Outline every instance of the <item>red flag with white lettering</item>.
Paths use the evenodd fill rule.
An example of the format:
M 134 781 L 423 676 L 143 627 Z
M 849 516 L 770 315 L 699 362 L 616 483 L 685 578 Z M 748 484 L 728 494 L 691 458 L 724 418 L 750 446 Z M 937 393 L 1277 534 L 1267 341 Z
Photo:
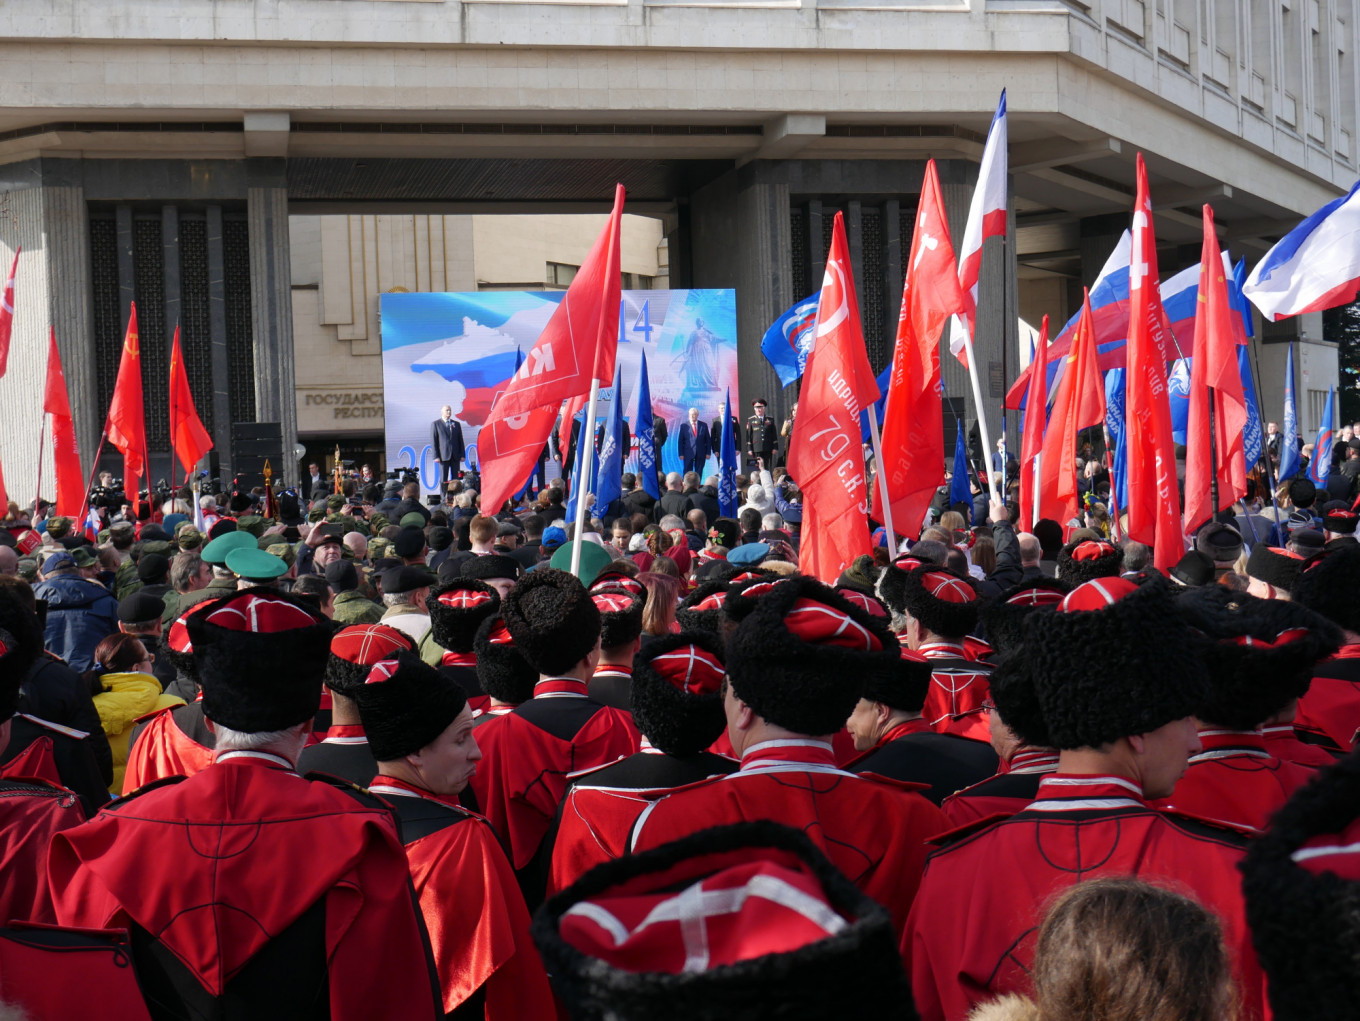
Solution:
M 803 493 L 804 511 L 799 561 L 801 573 L 831 584 L 858 555 L 870 553 L 870 539 L 866 520 L 869 504 L 860 429 L 860 411 L 878 399 L 878 388 L 866 353 L 842 214 L 837 211 L 818 305 L 815 338 L 803 375 L 798 414 L 790 445 L 788 468 Z
M 1168 573 L 1185 552 L 1179 502 L 1166 369 L 1170 344 L 1170 333 L 1160 297 L 1155 238 L 1146 169 L 1140 152 L 1136 162 L 1137 182 L 1130 269 L 1130 327 L 1127 348 L 1126 426 L 1128 437 L 1128 537 L 1153 548 L 1156 569 Z
M 1084 291 L 1082 310 L 1070 352 L 1064 361 L 1062 377 L 1058 382 L 1049 423 L 1044 435 L 1040 461 L 1039 512 L 1041 517 L 1057 521 L 1066 527 L 1069 521 L 1078 515 L 1080 508 L 1075 462 L 1077 454 L 1079 430 L 1103 423 L 1105 415 L 1104 387 L 1098 364 L 1089 293 Z
M 22 247 L 16 249 L 10 273 L 7 279 L 3 294 L 0 298 L 0 377 L 5 374 L 10 349 L 14 311 L 14 293 L 18 262 Z
M 1039 336 L 1035 349 L 1026 402 L 1020 459 L 1020 531 L 1029 531 L 1035 523 L 1035 484 L 1034 459 L 1040 455 L 1047 419 L 1047 372 L 1048 316 L 1044 315 Z
M 1247 420 L 1246 404 L 1237 358 L 1237 330 L 1242 318 L 1229 304 L 1224 264 L 1217 240 L 1212 209 L 1208 204 L 1203 206 L 1203 236 L 1187 424 L 1184 527 L 1187 534 L 1212 517 L 1215 510 L 1224 509 L 1246 495 L 1246 469 L 1243 436 Z M 1218 507 L 1213 506 L 1210 479 L 1215 472 L 1218 479 Z M 1210 410 L 1210 387 L 1213 400 L 1213 455 L 1211 459 Z
M 905 279 L 881 440 L 884 473 L 896 532 L 912 537 L 919 536 L 928 508 L 945 475 L 942 402 L 940 391 L 940 333 L 949 316 L 962 311 L 964 304 L 934 160 L 927 163 Z M 879 486 L 875 486 L 873 496 L 874 518 L 884 521 Z
M 612 215 L 522 365 L 493 406 L 487 422 L 480 431 L 477 444 L 482 473 L 482 507 L 489 515 L 497 512 L 503 502 L 523 486 L 548 439 L 561 402 L 588 393 L 594 380 L 608 386 L 613 380 L 619 317 L 620 289 L 620 227 L 625 194 L 622 184 L 617 185 Z
M 62 364 L 53 327 L 50 331 L 49 352 L 43 410 L 52 416 L 54 459 L 56 479 L 55 494 L 56 514 L 78 518 L 84 495 L 83 478 L 74 426 Z

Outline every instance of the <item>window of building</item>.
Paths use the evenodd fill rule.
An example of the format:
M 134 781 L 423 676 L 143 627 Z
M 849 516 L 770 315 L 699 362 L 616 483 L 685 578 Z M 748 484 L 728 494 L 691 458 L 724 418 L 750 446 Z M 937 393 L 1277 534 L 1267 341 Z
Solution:
M 1320 427 L 1329 391 L 1308 389 L 1307 393 L 1308 405 L 1308 432 L 1315 434 Z
M 569 286 L 579 270 L 580 266 L 548 262 L 545 281 L 548 287 L 553 289 L 560 288 L 564 289 Z

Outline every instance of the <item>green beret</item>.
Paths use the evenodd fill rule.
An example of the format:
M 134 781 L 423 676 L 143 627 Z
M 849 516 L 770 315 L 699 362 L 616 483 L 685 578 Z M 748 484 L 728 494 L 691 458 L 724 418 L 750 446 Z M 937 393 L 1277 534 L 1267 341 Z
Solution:
M 296 557 L 294 547 L 286 542 L 275 542 L 265 548 L 265 552 L 282 560 L 290 567 L 294 564 Z M 278 538 L 278 536 L 273 536 L 273 538 Z
M 257 539 L 264 533 L 265 526 L 263 517 L 253 514 L 240 516 L 237 520 L 237 529 L 248 532 Z
M 235 550 L 249 548 L 258 550 L 256 539 L 248 533 L 238 530 L 221 535 L 211 541 L 204 547 L 201 555 L 204 562 L 214 565 L 225 565 L 228 555 Z
M 600 546 L 592 542 L 583 542 L 581 546 L 581 552 L 579 568 L 579 580 L 587 587 L 593 583 L 602 569 L 612 561 L 610 555 Z M 558 547 L 551 557 L 549 566 L 564 571 L 569 571 L 574 542 L 567 542 Z
M 232 549 L 226 556 L 226 567 L 241 579 L 249 581 L 270 581 L 288 572 L 288 565 L 279 557 L 253 547 L 253 542 L 252 547 Z
M 399 521 L 399 526 L 403 528 L 410 527 L 414 527 L 423 529 L 428 523 L 426 518 L 418 512 L 412 511 L 403 516 Z
M 68 517 L 60 516 L 47 519 L 47 534 L 55 538 L 60 538 L 69 534 L 71 527 L 71 519 Z

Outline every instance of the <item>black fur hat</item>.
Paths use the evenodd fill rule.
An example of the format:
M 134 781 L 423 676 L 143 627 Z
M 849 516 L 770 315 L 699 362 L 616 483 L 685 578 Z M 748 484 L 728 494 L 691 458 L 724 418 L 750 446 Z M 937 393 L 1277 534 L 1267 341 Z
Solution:
M 932 676 L 932 662 L 919 653 L 902 648 L 898 662 L 890 667 L 869 673 L 863 694 L 864 698 L 905 712 L 921 712 L 928 693 Z
M 1346 535 L 1351 536 L 1355 535 L 1360 519 L 1360 515 L 1346 509 L 1341 509 L 1323 514 L 1323 526 L 1326 531 L 1338 535 Z
M 1075 748 L 1100 745 L 1124 737 L 1145 733 L 1196 713 L 1209 691 L 1191 630 L 1178 613 L 1164 578 L 1151 577 L 1140 586 L 1124 578 L 1096 579 L 1071 591 L 1053 611 L 1035 612 L 1023 624 L 1023 643 L 1002 661 L 991 676 L 991 695 L 1003 719 L 1026 743 L 1038 747 Z
M 646 600 L 618 586 L 606 586 L 590 589 L 590 595 L 601 615 L 601 649 L 611 649 L 629 645 L 636 641 L 641 634 L 643 625 L 643 612 Z
M 474 650 L 476 654 L 476 672 L 483 691 L 498 702 L 514 705 L 518 705 L 531 699 L 540 674 L 519 652 L 502 618 L 495 616 L 482 621 L 474 641 Z
M 867 897 L 825 858 L 805 834 L 773 822 L 757 821 L 707 829 L 654 849 L 617 859 L 589 871 L 572 886 L 548 900 L 533 920 L 532 933 L 557 992 L 573 1021 L 652 1021 L 658 1018 L 684 1018 L 690 1021 L 768 1021 L 845 1016 L 848 1004 L 865 1017 L 912 1021 L 917 1017 L 887 910 Z M 760 873 L 783 886 L 792 880 L 804 903 L 817 903 L 827 934 L 811 938 L 810 924 L 795 918 L 795 927 L 780 926 L 779 917 L 738 926 L 728 940 L 711 946 L 718 961 L 698 970 L 683 966 L 688 958 L 680 925 L 653 926 L 632 937 L 646 942 L 652 968 L 621 967 L 581 946 L 610 946 L 608 937 L 596 944 L 589 931 L 601 914 L 623 906 L 614 898 L 674 899 L 706 880 L 750 864 L 760 864 Z M 768 947 L 772 936 L 789 949 L 749 957 L 740 951 L 748 938 L 755 948 Z M 641 946 L 628 948 L 636 957 Z
M 726 724 L 720 691 L 724 673 L 721 641 L 713 632 L 697 631 L 665 636 L 647 644 L 635 659 L 632 673 L 631 706 L 634 721 L 653 746 L 670 755 L 692 755 L 709 747 L 721 734 Z
M 758 599 L 726 643 L 728 677 L 734 693 L 763 719 L 802 735 L 825 735 L 839 730 L 854 709 L 872 672 L 894 669 L 899 657 L 899 644 L 882 619 L 873 617 L 812 577 L 793 576 L 780 581 Z
M 979 618 L 985 637 L 993 649 L 998 659 L 1006 655 L 1022 641 L 1023 622 L 1035 610 L 1045 606 L 1056 606 L 1071 589 L 1069 585 L 1056 579 L 1042 577 L 1019 583 L 985 604 L 980 610 Z
M 377 761 L 391 761 L 420 750 L 436 739 L 462 711 L 468 702 L 461 686 L 421 660 L 412 652 L 401 651 L 393 658 L 381 661 L 371 668 L 364 683 L 355 688 L 353 694 L 372 754 Z
M 1360 633 L 1360 545 L 1346 544 L 1327 549 L 1310 560 L 1290 587 L 1290 594 L 1293 601 L 1322 615 L 1343 629 Z
M 957 576 L 940 567 L 924 565 L 907 572 L 902 580 L 901 600 L 904 612 L 919 622 L 922 627 L 941 637 L 958 639 L 968 635 L 976 629 L 981 602 L 976 584 L 970 579 Z
M 44 642 L 43 631 L 33 610 L 12 590 L 0 590 L 0 714 L 0 719 L 7 720 L 17 709 L 21 687 L 31 667 L 43 650 Z
M 185 620 L 203 696 L 203 713 L 210 721 L 239 732 L 254 733 L 283 730 L 312 719 L 318 709 L 331 635 L 327 620 L 306 602 L 271 588 L 248 588 L 209 602 Z
M 1082 540 L 1066 544 L 1058 551 L 1056 577 L 1074 587 L 1099 577 L 1113 577 L 1122 573 L 1123 553 L 1116 545 L 1100 540 Z
M 728 582 L 727 594 L 723 604 L 725 622 L 735 626 L 753 611 L 759 599 L 770 592 L 784 578 L 771 572 L 763 572 L 753 577 L 743 577 Z
M 876 593 L 894 615 L 903 615 L 905 606 L 904 599 L 906 575 L 915 566 L 920 566 L 913 560 L 910 566 L 893 563 L 884 567 L 880 573 L 875 586 Z
M 1203 635 L 1203 666 L 1211 687 L 1207 698 L 1195 714 L 1203 721 L 1238 730 L 1254 729 L 1308 690 L 1316 661 L 1334 654 L 1342 639 L 1337 628 L 1314 612 L 1288 601 L 1259 599 L 1215 584 L 1185 591 L 1175 602 L 1186 622 Z
M 1251 842 L 1241 867 L 1247 919 L 1259 960 L 1267 975 L 1269 999 L 1276 1021 L 1348 1021 L 1356 1016 L 1356 989 L 1360 987 L 1360 883 L 1354 854 L 1325 854 L 1326 846 L 1354 844 L 1360 807 L 1360 752 L 1353 752 L 1298 790 L 1274 816 L 1266 832 Z
M 724 614 L 724 605 L 729 586 L 725 581 L 710 580 L 700 584 L 677 605 L 676 618 L 682 629 L 689 632 L 704 631 L 717 635 L 721 633 L 721 624 Z
M 401 651 L 415 651 L 415 645 L 409 635 L 393 627 L 379 623 L 366 623 L 343 627 L 332 636 L 324 679 L 326 684 L 333 692 L 353 699 L 355 689 L 363 685 L 372 667 L 383 660 L 393 658 Z
M 542 675 L 559 675 L 572 668 L 591 653 L 600 636 L 600 614 L 581 581 L 568 572 L 540 566 L 529 573 L 503 601 L 502 615 L 519 651 Z
M 433 588 L 425 601 L 430 617 L 431 638 L 439 645 L 449 651 L 466 654 L 472 651 L 474 638 L 482 621 L 499 613 L 501 600 L 498 592 L 483 581 L 465 577 Z
M 1305 558 L 1288 550 L 1269 546 L 1261 541 L 1253 547 L 1247 563 L 1247 573 L 1250 578 L 1254 578 L 1273 587 L 1287 591 L 1291 589 L 1302 568 Z

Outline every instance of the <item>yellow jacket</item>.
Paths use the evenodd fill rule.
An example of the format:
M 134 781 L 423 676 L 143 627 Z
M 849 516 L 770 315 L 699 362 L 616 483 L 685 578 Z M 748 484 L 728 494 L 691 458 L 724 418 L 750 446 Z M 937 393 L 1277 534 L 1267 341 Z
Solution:
M 100 680 L 104 690 L 92 698 L 112 751 L 114 772 L 114 780 L 109 789 L 115 795 L 121 794 L 128 755 L 131 732 L 137 719 L 157 709 L 184 704 L 183 698 L 163 693 L 160 684 L 153 675 L 139 672 L 105 674 Z

